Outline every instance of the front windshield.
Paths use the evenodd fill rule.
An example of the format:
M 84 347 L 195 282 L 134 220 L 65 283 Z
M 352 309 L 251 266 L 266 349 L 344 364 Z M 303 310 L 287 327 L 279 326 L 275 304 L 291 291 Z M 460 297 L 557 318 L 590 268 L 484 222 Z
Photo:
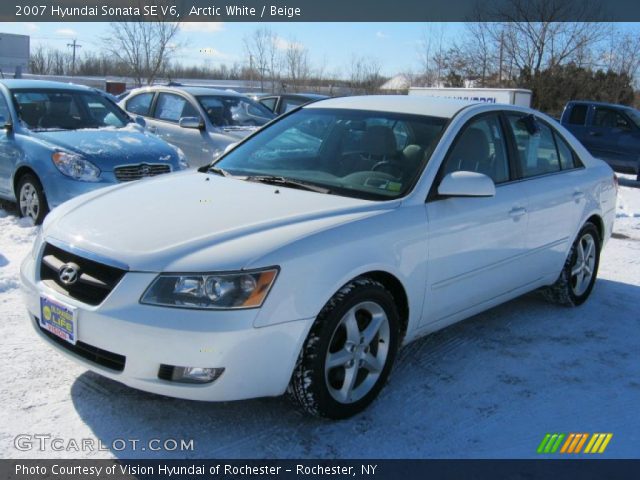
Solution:
M 334 194 L 377 200 L 397 198 L 407 193 L 422 171 L 447 120 L 437 117 L 340 109 L 306 108 L 285 117 L 240 145 L 216 162 L 215 166 L 234 176 L 276 176 L 324 187 Z
M 51 130 L 73 130 L 87 128 L 113 127 L 118 128 L 124 127 L 129 121 L 128 116 L 112 102 L 99 94 L 91 92 L 66 90 L 30 89 L 20 89 L 12 91 L 14 101 L 20 119 L 26 127 L 34 131 Z
M 211 96 L 197 96 L 198 101 L 206 113 L 211 123 L 215 126 L 223 128 L 232 127 L 250 127 L 261 126 L 267 123 L 275 117 L 273 113 L 263 106 L 247 98 L 236 96 Z

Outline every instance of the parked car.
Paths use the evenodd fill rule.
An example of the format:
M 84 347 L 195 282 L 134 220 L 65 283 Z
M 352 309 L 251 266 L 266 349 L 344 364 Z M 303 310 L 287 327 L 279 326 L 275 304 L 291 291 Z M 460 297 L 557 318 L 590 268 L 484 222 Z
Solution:
M 134 90 L 119 104 L 131 114 L 144 117 L 148 130 L 183 150 L 191 166 L 201 166 L 209 163 L 222 153 L 229 144 L 235 143 L 252 133 L 275 117 L 273 113 L 258 103 L 238 93 L 203 87 L 179 86 L 153 86 Z
M 630 107 L 621 105 L 586 101 L 571 101 L 565 107 L 561 119 L 561 123 L 578 138 L 592 155 L 607 162 L 614 170 L 627 173 L 637 173 L 640 181 L 640 111 Z
M 270 94 L 258 93 L 256 94 L 248 95 L 277 115 L 281 115 L 288 112 L 297 107 L 312 102 L 329 98 L 329 96 L 319 94 L 307 93 L 299 94 L 293 93 L 274 95 Z
M 610 236 L 615 214 L 617 185 L 611 167 L 593 158 L 574 137 L 544 114 L 519 106 L 478 104 L 429 97 L 375 96 L 332 99 L 313 103 L 275 121 L 222 156 L 210 166 L 83 196 L 52 212 L 21 270 L 31 325 L 40 336 L 63 353 L 97 373 L 142 390 L 185 399 L 223 401 L 289 393 L 309 414 L 344 418 L 363 410 L 377 395 L 385 383 L 401 345 L 540 287 L 550 299 L 569 306 L 585 303 L 594 286 L 602 246 Z
M 37 224 L 41 223 L 48 211 L 75 196 L 105 186 L 187 168 L 182 151 L 145 132 L 122 110 L 103 94 L 87 87 L 56 82 L 33 80 L 0 80 L 0 198 L 17 202 L 21 215 L 32 219 Z

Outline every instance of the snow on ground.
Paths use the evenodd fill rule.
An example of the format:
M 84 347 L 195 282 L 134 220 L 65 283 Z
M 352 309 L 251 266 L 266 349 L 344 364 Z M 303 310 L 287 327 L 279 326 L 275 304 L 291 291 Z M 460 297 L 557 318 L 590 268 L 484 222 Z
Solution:
M 612 432 L 614 436 L 604 457 L 640 458 L 640 417 L 637 413 L 640 394 L 640 189 L 621 187 L 615 235 L 603 252 L 599 277 L 591 299 L 580 308 L 570 309 L 548 304 L 535 294 L 520 298 L 411 344 L 402 351 L 389 384 L 368 411 L 347 421 L 337 422 L 308 418 L 293 410 L 283 397 L 215 404 L 178 400 L 140 392 L 94 374 L 56 354 L 36 336 L 27 322 L 18 289 L 18 270 L 21 259 L 29 252 L 36 230 L 4 210 L 0 210 L 0 315 L 4 332 L 0 352 L 0 456 L 4 458 L 73 457 L 160 458 L 164 457 L 265 458 L 515 458 L 536 457 L 535 450 L 546 432 Z M 14 436 L 21 434 L 49 434 L 64 440 L 90 438 L 108 445 L 115 439 L 194 439 L 195 450 L 188 453 L 112 450 L 88 452 L 20 451 L 14 448 Z

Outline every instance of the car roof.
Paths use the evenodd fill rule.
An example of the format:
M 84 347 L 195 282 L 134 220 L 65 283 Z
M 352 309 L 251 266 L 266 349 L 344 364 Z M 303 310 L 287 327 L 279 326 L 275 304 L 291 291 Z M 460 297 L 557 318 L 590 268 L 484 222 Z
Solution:
M 94 89 L 83 85 L 61 82 L 43 80 L 21 79 L 2 79 L 0 83 L 4 85 L 9 89 L 19 89 L 23 88 L 67 90 L 84 90 L 93 91 Z
M 312 103 L 302 108 L 316 109 L 325 108 L 348 109 L 390 112 L 433 116 L 438 117 L 451 118 L 465 107 L 480 103 L 476 102 L 438 97 L 398 95 L 373 95 L 371 96 L 359 96 L 332 98 Z
M 578 104 L 585 105 L 592 105 L 608 107 L 619 108 L 630 109 L 634 108 L 626 105 L 604 102 L 597 101 L 581 100 L 574 100 L 567 103 L 574 105 Z
M 181 91 L 195 96 L 212 95 L 217 95 L 239 97 L 243 97 L 245 96 L 233 91 L 225 90 L 200 86 L 192 86 L 182 85 L 178 86 L 174 85 L 153 85 L 148 87 L 143 87 L 135 90 L 136 92 L 141 91 Z

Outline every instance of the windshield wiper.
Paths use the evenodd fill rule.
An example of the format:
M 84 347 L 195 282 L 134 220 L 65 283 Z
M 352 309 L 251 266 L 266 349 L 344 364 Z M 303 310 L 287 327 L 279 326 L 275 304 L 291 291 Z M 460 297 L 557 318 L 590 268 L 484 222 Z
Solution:
M 225 177 L 232 177 L 234 176 L 227 171 L 219 167 L 214 166 L 210 166 L 206 171 L 209 172 Z
M 273 185 L 294 188 L 326 194 L 330 194 L 332 190 L 309 183 L 280 176 L 270 175 L 256 175 L 254 176 L 247 176 L 244 180 L 250 181 Z

